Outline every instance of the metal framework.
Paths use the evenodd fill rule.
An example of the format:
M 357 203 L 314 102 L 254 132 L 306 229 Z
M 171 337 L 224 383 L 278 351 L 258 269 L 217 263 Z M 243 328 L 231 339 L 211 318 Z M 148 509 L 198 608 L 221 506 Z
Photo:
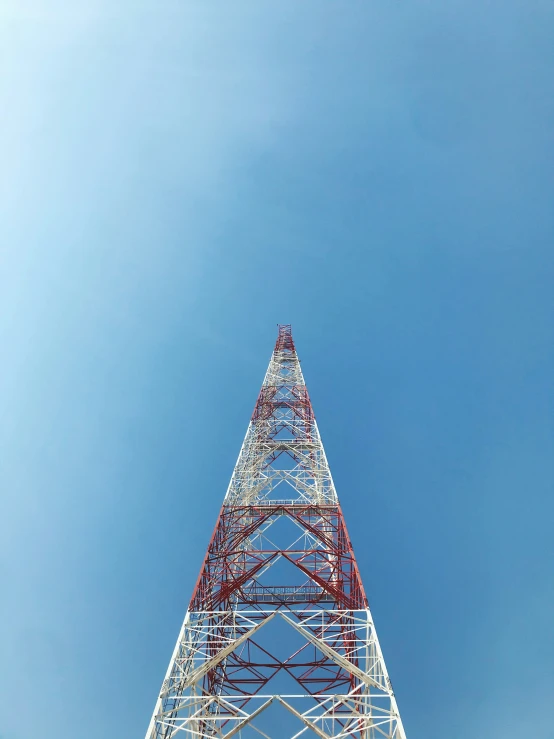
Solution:
M 402 739 L 406 737 L 300 366 L 289 325 L 282 325 L 204 561 L 145 739 L 257 737 L 280 739 L 317 736 L 323 739 Z

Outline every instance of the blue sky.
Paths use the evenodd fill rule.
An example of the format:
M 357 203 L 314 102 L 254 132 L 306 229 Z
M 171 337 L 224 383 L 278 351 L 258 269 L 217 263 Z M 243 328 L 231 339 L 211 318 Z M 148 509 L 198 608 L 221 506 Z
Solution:
M 2 513 L 0 517 L 0 739 L 142 738 L 275 340 L 277 322 L 291 324 L 409 739 L 553 739 L 553 504 L 554 228 L 554 8 L 547 1 L 396 1 L 106 2 L 4 0 L 0 13 L 0 334 L 3 350 L 0 421 Z

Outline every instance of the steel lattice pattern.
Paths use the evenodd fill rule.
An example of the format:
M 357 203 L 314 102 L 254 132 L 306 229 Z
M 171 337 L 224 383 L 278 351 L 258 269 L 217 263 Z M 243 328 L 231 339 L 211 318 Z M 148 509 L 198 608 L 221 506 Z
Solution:
M 216 737 L 287 739 L 302 737 L 377 739 L 405 739 L 405 734 L 313 412 L 289 326 L 279 326 L 278 339 L 206 555 L 145 739 Z

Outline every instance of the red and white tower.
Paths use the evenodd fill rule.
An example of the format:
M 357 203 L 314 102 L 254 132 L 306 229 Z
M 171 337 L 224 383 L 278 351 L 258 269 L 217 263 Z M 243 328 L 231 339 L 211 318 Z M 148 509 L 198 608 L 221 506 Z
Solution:
M 376 739 L 405 739 L 405 734 L 312 408 L 289 325 L 282 325 L 256 404 L 145 739 L 219 737 L 290 739 L 301 737 Z

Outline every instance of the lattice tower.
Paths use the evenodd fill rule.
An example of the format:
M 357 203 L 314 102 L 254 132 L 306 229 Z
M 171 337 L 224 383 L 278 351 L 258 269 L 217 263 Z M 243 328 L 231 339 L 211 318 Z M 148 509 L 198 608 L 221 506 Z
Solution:
M 146 739 L 217 737 L 292 739 L 303 737 L 375 739 L 406 739 L 397 705 L 293 341 L 290 325 L 282 325 L 208 549 L 146 735 Z

